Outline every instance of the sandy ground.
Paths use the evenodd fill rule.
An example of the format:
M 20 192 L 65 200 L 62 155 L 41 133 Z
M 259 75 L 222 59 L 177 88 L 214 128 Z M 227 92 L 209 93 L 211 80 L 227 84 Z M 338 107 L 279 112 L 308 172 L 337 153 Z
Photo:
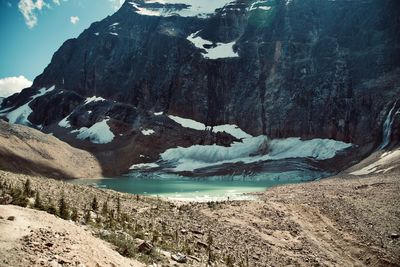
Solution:
M 0 220 L 0 266 L 79 266 L 144 266 L 134 260 L 128 259 L 123 257 L 113 250 L 109 244 L 91 235 L 90 231 L 71 222 L 66 221 L 44 212 L 13 206 L 0 206 L 0 216 L 4 218 Z M 16 220 L 6 220 L 10 216 L 14 216 Z
M 0 120 L 0 169 L 21 173 L 40 175 L 57 178 L 89 178 L 102 177 L 102 169 L 98 161 L 93 155 L 86 151 L 75 148 L 50 135 L 48 135 L 34 129 L 25 126 L 10 124 Z

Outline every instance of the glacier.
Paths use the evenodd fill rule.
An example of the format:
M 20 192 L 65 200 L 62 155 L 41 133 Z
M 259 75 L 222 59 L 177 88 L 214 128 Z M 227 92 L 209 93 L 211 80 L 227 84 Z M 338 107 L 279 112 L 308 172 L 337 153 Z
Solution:
M 338 152 L 351 147 L 351 144 L 329 139 L 322 139 L 302 140 L 299 138 L 291 138 L 270 140 L 265 136 L 244 138 L 241 142 L 235 142 L 230 147 L 226 147 L 215 145 L 196 145 L 186 148 L 180 147 L 169 149 L 164 152 L 160 155 L 162 160 L 171 163 L 175 166 L 170 170 L 175 172 L 192 171 L 197 169 L 229 163 L 251 163 L 270 160 L 276 160 L 294 158 L 310 158 L 318 160 L 323 160 L 335 157 Z

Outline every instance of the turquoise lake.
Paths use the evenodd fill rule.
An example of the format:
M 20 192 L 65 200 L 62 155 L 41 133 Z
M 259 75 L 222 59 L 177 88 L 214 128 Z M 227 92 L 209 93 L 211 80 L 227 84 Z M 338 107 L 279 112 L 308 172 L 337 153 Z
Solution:
M 74 180 L 70 183 L 90 185 L 101 188 L 105 188 L 127 193 L 158 196 L 176 200 L 205 202 L 206 201 L 220 201 L 229 199 L 233 200 L 254 199 L 254 196 L 245 194 L 248 193 L 261 192 L 273 186 L 284 184 L 304 182 L 318 179 L 328 175 L 325 173 L 314 171 L 303 171 L 291 171 L 280 173 L 261 173 L 250 175 L 220 176 L 200 177 L 187 177 L 174 174 L 160 173 L 150 173 L 134 172 L 128 175 L 104 179 L 86 179 Z

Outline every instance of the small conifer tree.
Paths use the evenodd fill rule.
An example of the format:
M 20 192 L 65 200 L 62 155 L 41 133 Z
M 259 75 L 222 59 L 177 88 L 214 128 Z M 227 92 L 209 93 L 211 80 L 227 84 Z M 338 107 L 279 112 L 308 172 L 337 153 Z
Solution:
M 119 196 L 117 199 L 117 216 L 119 216 L 121 211 L 121 207 L 120 198 Z
M 93 198 L 91 206 L 93 211 L 96 212 L 97 212 L 98 208 L 98 204 L 96 196 L 93 197 L 95 198 Z
M 84 217 L 84 221 L 86 225 L 87 223 L 87 225 L 91 223 L 91 217 L 90 210 L 88 209 L 86 209 L 85 215 Z
M 71 220 L 75 222 L 77 222 L 79 219 L 78 211 L 75 207 L 74 209 L 73 207 L 71 215 Z
M 64 195 L 63 193 L 59 201 L 59 216 L 64 219 L 67 220 L 70 218 L 70 214 L 68 205 L 64 197 Z
M 102 213 L 103 216 L 107 216 L 108 212 L 108 198 L 103 204 L 101 213 Z
M 37 191 L 35 197 L 34 208 L 41 210 L 45 209 L 44 208 L 44 207 L 41 200 L 39 191 Z
M 24 186 L 24 192 L 23 192 L 26 197 L 32 197 L 33 195 L 33 191 L 31 187 L 31 182 L 29 178 L 28 178 L 25 183 Z

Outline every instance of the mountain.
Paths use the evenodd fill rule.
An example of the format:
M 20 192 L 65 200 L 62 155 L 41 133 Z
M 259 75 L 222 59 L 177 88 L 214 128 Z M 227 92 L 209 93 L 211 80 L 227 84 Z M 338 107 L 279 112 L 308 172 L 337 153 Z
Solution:
M 217 144 L 221 148 L 218 153 L 245 136 L 235 134 L 238 130 L 252 136 L 267 136 L 271 139 L 296 137 L 305 140 L 320 140 L 333 139 L 339 142 L 329 146 L 326 141 L 309 143 L 313 149 L 330 147 L 335 152 L 344 149 L 343 143 L 352 144 L 358 156 L 364 156 L 375 149 L 399 144 L 400 136 L 400 62 L 400 3 L 395 0 L 335 0 L 261 0 L 213 1 L 179 0 L 159 1 L 127 0 L 115 14 L 93 24 L 76 39 L 67 40 L 55 54 L 43 73 L 37 77 L 31 87 L 3 101 L 1 115 L 9 121 L 36 127 L 47 133 L 51 133 L 74 146 L 93 152 L 102 163 L 107 174 L 123 173 L 132 167 L 171 157 L 159 155 L 173 148 Z M 269 142 L 258 139 L 244 149 L 245 157 L 268 153 Z M 182 153 L 192 160 L 195 152 L 175 151 L 174 161 L 179 161 Z M 225 162 L 232 159 L 225 154 L 217 162 Z M 303 157 L 319 158 L 312 151 Z M 289 138 L 293 148 L 299 145 Z

